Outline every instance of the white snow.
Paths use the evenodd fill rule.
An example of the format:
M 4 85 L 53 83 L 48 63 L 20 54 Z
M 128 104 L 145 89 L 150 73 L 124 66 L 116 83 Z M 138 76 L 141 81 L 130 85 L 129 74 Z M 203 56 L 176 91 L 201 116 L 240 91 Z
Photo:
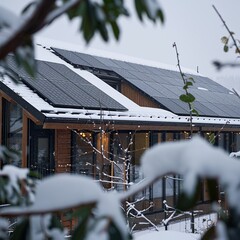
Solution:
M 200 239 L 200 235 L 198 234 L 186 233 L 174 231 L 161 231 L 157 232 L 155 231 L 151 231 L 147 230 L 147 231 L 136 233 L 134 236 L 134 240 L 159 240 L 163 239 L 163 240 L 167 239 L 170 240 L 198 240 Z
M 64 240 L 65 238 L 65 233 L 58 228 L 51 228 L 51 215 L 49 214 L 45 214 L 47 215 L 35 216 L 31 216 L 30 219 L 30 226 L 29 231 L 30 239 L 38 240 L 42 240 L 46 239 L 46 236 L 51 239 L 56 240 Z
M 62 108 L 54 107 L 48 103 L 25 85 L 21 83 L 16 84 L 6 76 L 1 81 L 13 91 L 20 96 L 30 104 L 36 109 L 44 114 L 47 117 L 56 118 L 62 119 L 60 118 L 80 119 L 97 120 L 102 118 L 101 114 L 104 114 L 104 120 L 115 121 L 113 120 L 128 121 L 141 121 L 143 125 L 146 122 L 155 122 L 162 123 L 160 122 L 175 123 L 189 123 L 189 116 L 178 116 L 168 111 L 161 109 L 146 107 L 141 107 L 134 103 L 130 100 L 123 96 L 119 93 L 100 80 L 96 84 L 99 88 L 103 86 L 109 96 L 116 96 L 116 100 L 117 100 L 130 110 L 122 112 L 114 111 L 107 111 L 79 109 L 66 108 Z M 205 117 L 197 117 L 193 116 L 193 124 L 201 123 L 219 125 L 223 126 L 227 122 L 229 126 L 234 125 L 240 125 L 240 119 L 234 118 L 227 118 Z M 96 81 L 99 79 L 88 72 L 75 69 L 76 72 L 81 74 L 90 82 Z M 47 50 L 46 54 L 50 52 Z
M 16 24 L 17 21 L 18 23 L 18 17 L 11 11 L 7 9 L 2 7 L 1 5 L 0 8 L 0 26 L 5 26 L 6 28 L 10 28 Z
M 191 194 L 195 188 L 197 179 L 199 177 L 204 178 L 206 177 L 219 179 L 220 185 L 224 187 L 227 194 L 228 202 L 230 206 L 234 207 L 240 213 L 240 207 L 239 203 L 240 195 L 239 187 L 240 181 L 240 163 L 234 159 L 229 157 L 222 149 L 214 147 L 205 140 L 197 136 L 189 140 L 185 140 L 171 143 L 169 142 L 159 144 L 145 151 L 141 158 L 142 170 L 146 177 L 153 179 L 171 173 L 175 173 L 183 175 L 184 180 L 183 184 L 184 190 L 187 194 Z
M 23 169 L 16 167 L 12 165 L 5 165 L 1 171 L 0 172 L 0 176 L 4 176 L 8 177 L 9 181 L 7 183 L 5 187 L 6 195 L 7 195 L 7 199 L 12 199 L 10 200 L 14 203 L 17 203 L 18 199 L 15 193 L 18 193 L 20 196 L 20 187 L 19 182 L 22 180 L 27 179 L 27 174 L 29 173 L 29 169 Z
M 200 90 L 206 91 L 210 91 L 206 88 L 202 87 L 196 87 Z
M 162 63 L 152 61 L 143 59 L 141 59 L 130 56 L 119 54 L 114 53 L 101 50 L 92 48 L 87 48 L 89 47 L 58 41 L 39 37 L 37 38 L 36 38 L 35 42 L 40 44 L 46 48 L 48 49 L 52 47 L 63 49 L 71 51 L 79 52 L 96 56 L 103 57 L 116 60 L 125 61 L 143 65 L 160 68 L 173 71 L 178 71 L 178 70 L 177 66 L 169 65 Z M 186 68 L 182 68 L 184 73 L 192 74 L 196 75 L 201 76 L 200 74 L 195 71 Z M 42 58 L 44 58 L 43 53 L 37 51 L 36 55 L 37 59 Z
M 234 158 L 240 157 L 240 151 L 236 152 L 231 152 L 229 155 L 229 157 L 236 157 Z
M 100 218 L 108 218 L 112 220 L 120 230 L 124 237 L 128 232 L 125 220 L 122 214 L 120 206 L 120 199 L 118 194 L 114 192 L 112 193 L 108 193 L 104 192 L 100 184 L 94 181 L 90 178 L 85 176 L 79 175 L 62 174 L 58 174 L 53 176 L 45 178 L 37 185 L 36 189 L 35 202 L 28 207 L 8 207 L 0 209 L 0 213 L 5 216 L 8 215 L 17 216 L 27 214 L 40 215 L 60 210 L 68 209 L 80 206 L 91 204 L 96 204 L 96 215 Z

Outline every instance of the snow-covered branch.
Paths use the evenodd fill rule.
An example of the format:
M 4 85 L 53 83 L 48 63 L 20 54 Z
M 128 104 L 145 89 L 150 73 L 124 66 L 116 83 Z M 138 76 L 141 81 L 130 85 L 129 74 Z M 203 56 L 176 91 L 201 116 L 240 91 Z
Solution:
M 228 201 L 229 205 L 234 208 L 240 213 L 240 207 L 239 203 L 240 195 L 239 187 L 240 183 L 240 178 L 239 174 L 240 170 L 240 162 L 235 159 L 229 157 L 228 154 L 221 149 L 213 146 L 203 139 L 196 135 L 192 140 L 188 140 L 170 143 L 164 143 L 155 146 L 144 152 L 141 163 L 144 176 L 153 179 L 171 173 L 176 173 L 182 175 L 184 179 L 183 184 L 184 191 L 189 195 L 192 195 L 196 186 L 198 178 L 204 179 L 205 178 L 209 178 L 218 179 L 220 184 L 227 193 Z
M 26 41 L 26 37 L 30 37 L 30 36 L 38 31 L 43 27 L 44 27 L 44 22 L 46 17 L 52 9 L 55 3 L 55 0 L 40 0 L 42 1 L 38 1 L 34 6 L 34 9 L 32 9 L 22 16 L 18 18 L 17 17 L 18 21 L 14 23 L 16 24 L 11 24 L 12 28 L 8 28 L 8 34 L 4 35 L 0 43 L 0 59 L 2 59 L 7 56 L 8 53 L 16 51 L 14 50 L 25 41 Z

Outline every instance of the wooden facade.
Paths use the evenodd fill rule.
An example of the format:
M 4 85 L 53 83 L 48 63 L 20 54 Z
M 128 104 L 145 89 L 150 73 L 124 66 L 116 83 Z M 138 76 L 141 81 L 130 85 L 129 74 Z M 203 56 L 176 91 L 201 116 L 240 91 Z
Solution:
M 121 84 L 121 93 L 125 96 L 130 99 L 134 102 L 138 104 L 140 106 L 147 107 L 160 108 L 160 105 L 156 103 L 150 98 L 131 86 L 128 83 L 124 82 L 122 83 Z
M 55 172 L 58 173 L 62 173 L 71 172 L 71 130 L 67 130 L 57 129 L 55 131 L 55 145 L 54 149 L 55 155 Z

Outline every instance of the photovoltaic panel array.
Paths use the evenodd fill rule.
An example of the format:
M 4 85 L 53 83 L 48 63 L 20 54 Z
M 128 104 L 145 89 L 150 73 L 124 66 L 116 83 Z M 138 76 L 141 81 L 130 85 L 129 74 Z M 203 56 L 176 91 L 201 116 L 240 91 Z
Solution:
M 37 93 L 49 103 L 56 107 L 65 107 L 78 108 L 93 109 L 114 110 L 123 111 L 128 110 L 115 100 L 83 78 L 62 64 L 43 61 L 37 60 L 37 69 L 36 76 L 33 80 L 23 69 L 19 69 L 17 72 L 22 81 Z M 8 64 L 13 71 L 16 71 L 18 68 L 13 58 L 9 57 L 8 60 Z
M 56 48 L 53 48 L 56 54 L 71 64 L 76 67 L 86 66 L 91 68 L 112 71 L 118 74 L 121 79 L 123 79 L 138 89 L 146 94 L 162 107 L 177 114 L 184 115 L 189 114 L 189 109 L 187 104 L 179 100 L 179 96 L 185 93 L 183 89 L 183 81 L 179 72 L 130 62 L 111 59 L 97 56 L 89 55 L 77 52 L 64 50 Z M 190 93 L 194 95 L 196 99 L 194 103 L 194 108 L 199 112 L 200 116 L 225 117 L 233 117 L 240 118 L 240 102 L 239 98 L 224 87 L 208 78 L 198 75 L 185 74 L 189 77 L 193 77 L 194 81 L 193 85 L 190 89 Z

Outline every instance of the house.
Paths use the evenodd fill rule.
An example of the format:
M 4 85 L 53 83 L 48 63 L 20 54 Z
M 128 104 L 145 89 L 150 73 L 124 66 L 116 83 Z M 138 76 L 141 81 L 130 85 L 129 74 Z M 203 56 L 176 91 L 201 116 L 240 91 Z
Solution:
M 189 138 L 190 125 L 188 104 L 179 101 L 179 96 L 184 93 L 180 74 L 175 67 L 167 67 L 160 64 L 135 59 L 116 56 L 108 56 L 104 53 L 93 52 L 87 53 L 76 47 L 72 48 L 58 43 L 53 44 L 47 42 L 36 45 L 37 57 L 37 69 L 36 78 L 32 79 L 23 69 L 19 69 L 10 55 L 8 59 L 9 66 L 20 80 L 18 84 L 8 77 L 2 78 L 0 83 L 1 109 L 1 143 L 21 152 L 21 161 L 12 163 L 21 167 L 27 167 L 45 176 L 52 174 L 65 172 L 89 175 L 103 183 L 107 187 L 114 187 L 120 190 L 125 189 L 131 182 L 138 181 L 142 177 L 139 171 L 139 162 L 141 154 L 152 145 L 166 141 L 175 141 Z M 240 151 L 240 137 L 239 133 L 240 119 L 239 99 L 234 93 L 215 82 L 197 73 L 188 70 L 184 73 L 195 80 L 190 90 L 195 97 L 194 107 L 199 112 L 199 116 L 193 116 L 193 134 L 199 134 L 208 139 L 210 135 L 214 134 L 214 145 L 224 148 L 227 152 Z M 155 209 L 161 207 L 161 199 L 170 198 L 169 204 L 175 204 L 181 188 L 181 176 L 170 175 L 166 177 L 148 188 L 143 193 L 147 200 L 160 199 Z M 199 199 L 203 202 L 208 200 L 207 193 L 204 188 Z

